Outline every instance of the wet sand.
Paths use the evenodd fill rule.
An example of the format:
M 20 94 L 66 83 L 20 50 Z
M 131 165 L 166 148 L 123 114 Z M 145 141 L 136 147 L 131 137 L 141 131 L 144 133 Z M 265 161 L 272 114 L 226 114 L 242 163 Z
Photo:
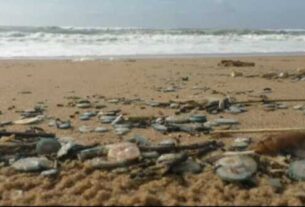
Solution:
M 164 135 L 151 129 L 134 129 L 129 133 L 121 137 L 111 131 L 103 134 L 80 134 L 77 129 L 83 124 L 77 117 L 73 119 L 68 118 L 77 111 L 87 111 L 71 107 L 58 107 L 58 103 L 65 105 L 70 101 L 64 97 L 77 96 L 96 101 L 107 106 L 106 110 L 120 108 L 125 115 L 148 115 L 159 116 L 174 115 L 175 109 L 156 108 L 132 104 L 128 105 L 107 103 L 103 98 L 113 98 L 142 99 L 147 101 L 192 100 L 201 100 L 207 97 L 230 95 L 238 100 L 258 99 L 260 95 L 265 94 L 271 99 L 284 98 L 305 98 L 305 81 L 294 81 L 288 78 L 282 79 L 270 80 L 255 76 L 270 72 L 282 72 L 295 73 L 297 68 L 305 68 L 305 56 L 296 57 L 252 57 L 228 58 L 254 62 L 256 67 L 223 67 L 217 65 L 222 58 L 205 58 L 133 59 L 112 61 L 108 60 L 77 62 L 66 60 L 55 61 L 51 60 L 0 60 L 0 112 L 0 121 L 19 119 L 19 115 L 15 111 L 31 108 L 42 102 L 48 107 L 46 112 L 48 116 L 52 116 L 65 120 L 71 119 L 74 129 L 68 130 L 59 130 L 49 127 L 47 121 L 37 125 L 49 132 L 54 132 L 59 137 L 72 137 L 78 142 L 84 144 L 100 143 L 101 144 L 118 142 L 129 138 L 136 134 L 141 134 L 153 142 L 157 142 L 168 137 L 179 139 L 181 143 L 186 143 L 202 141 L 210 139 L 208 135 L 193 136 L 183 133 L 172 133 Z M 268 176 L 257 173 L 256 177 L 258 185 L 250 188 L 234 184 L 229 184 L 222 182 L 209 167 L 199 174 L 182 176 L 170 175 L 156 180 L 134 181 L 126 174 L 119 174 L 97 170 L 90 170 L 80 162 L 73 161 L 65 164 L 59 176 L 54 179 L 41 177 L 38 173 L 18 173 L 8 167 L 2 167 L 0 171 L 0 205 L 157 205 L 299 205 L 304 204 L 304 182 L 295 182 L 283 177 L 284 189 L 281 193 L 275 191 L 267 182 Z M 240 129 L 301 127 L 305 126 L 305 115 L 300 111 L 295 110 L 291 107 L 300 103 L 288 102 L 289 109 L 277 110 L 268 112 L 264 111 L 262 105 L 254 105 L 247 107 L 247 112 L 236 115 L 225 113 L 220 113 L 215 115 L 207 114 L 208 120 L 221 117 L 237 119 L 240 123 Z M 237 134 L 232 137 L 225 137 L 218 139 L 229 144 L 235 137 L 244 136 L 253 138 L 255 143 L 267 134 Z M 3 127 L 7 130 L 23 131 L 29 127 L 12 125 Z M 174 92 L 164 93 L 157 89 L 166 88 L 173 85 L 179 88 Z M 233 70 L 242 72 L 244 76 L 234 78 L 229 75 Z M 102 126 L 95 118 L 84 124 L 92 126 Z M 264 93 L 264 88 L 272 88 L 272 93 Z M 182 77 L 188 77 L 189 81 L 183 81 Z M 251 75 L 255 77 L 245 77 Z

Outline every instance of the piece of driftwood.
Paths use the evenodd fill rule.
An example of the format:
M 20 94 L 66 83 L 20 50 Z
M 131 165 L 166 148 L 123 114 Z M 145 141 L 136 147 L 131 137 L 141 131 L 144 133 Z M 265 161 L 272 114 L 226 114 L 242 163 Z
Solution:
M 305 98 L 297 98 L 293 99 L 268 99 L 254 100 L 238 101 L 234 102 L 234 104 L 243 104 L 258 103 L 264 103 L 279 102 L 305 102 Z
M 240 133 L 256 133 L 273 132 L 292 132 L 305 131 L 305 130 L 304 126 L 303 128 L 275 128 L 255 129 L 246 129 L 228 130 L 219 130 L 211 131 L 210 134 L 223 134 Z
M 260 153 L 258 154 L 274 155 L 281 152 L 290 150 L 294 152 L 294 149 L 302 148 L 304 146 L 305 142 L 305 132 L 288 132 L 290 133 L 285 132 L 287 133 L 282 133 L 270 135 L 256 144 L 254 148 L 255 152 Z
M 20 154 L 34 154 L 35 152 L 36 143 L 1 143 L 0 146 L 0 152 L 2 155 L 7 154 L 5 155 Z
M 29 138 L 38 137 L 42 137 L 55 138 L 55 134 L 51 133 L 40 133 L 24 132 L 14 132 L 0 131 L 0 137 L 5 136 L 10 136 L 14 135 L 16 137 Z
M 196 153 L 197 156 L 201 156 L 201 157 L 206 155 L 212 151 L 216 150 L 223 146 L 225 144 L 221 143 L 216 143 L 218 144 L 212 145 L 212 144 L 207 146 L 203 148 L 200 148 Z
M 248 62 L 237 60 L 221 60 L 221 62 L 217 64 L 219 65 L 217 66 L 232 67 L 254 67 L 255 65 L 255 63 L 253 62 Z

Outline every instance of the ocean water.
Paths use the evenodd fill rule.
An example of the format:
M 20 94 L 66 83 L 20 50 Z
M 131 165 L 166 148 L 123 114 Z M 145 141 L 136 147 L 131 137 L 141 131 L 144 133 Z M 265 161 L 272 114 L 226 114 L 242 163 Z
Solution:
M 272 53 L 301 53 L 305 52 L 305 30 L 236 30 L 180 29 L 158 30 L 154 29 L 120 28 L 91 28 L 69 27 L 8 27 L 0 26 L 0 58 L 65 58 L 78 57 L 87 58 L 91 57 L 157 55 L 188 55 L 221 54 Z

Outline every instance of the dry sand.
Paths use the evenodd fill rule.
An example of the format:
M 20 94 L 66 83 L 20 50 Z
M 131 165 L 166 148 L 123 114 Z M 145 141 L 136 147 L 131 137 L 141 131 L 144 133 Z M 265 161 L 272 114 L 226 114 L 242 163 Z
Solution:
M 257 66 L 237 68 L 216 66 L 221 58 L 150 59 L 76 62 L 65 60 L 58 61 L 46 60 L 33 61 L 27 60 L 0 60 L 0 112 L 0 121 L 15 120 L 20 117 L 15 111 L 30 108 L 43 101 L 47 106 L 47 115 L 67 120 L 78 109 L 66 107 L 58 107 L 57 104 L 67 104 L 69 100 L 63 98 L 69 96 L 94 97 L 103 96 L 110 98 L 117 98 L 124 97 L 130 99 L 140 98 L 145 100 L 168 101 L 172 99 L 194 99 L 198 100 L 212 96 L 230 95 L 239 100 L 257 99 L 263 92 L 263 88 L 272 88 L 272 93 L 266 95 L 271 98 L 305 98 L 305 81 L 293 81 L 289 79 L 269 80 L 258 77 L 247 78 L 243 77 L 231 78 L 230 74 L 233 70 L 240 71 L 245 75 L 258 75 L 269 72 L 283 72 L 294 73 L 297 68 L 305 68 L 305 57 L 245 57 L 236 59 L 255 62 Z M 78 162 L 72 162 L 65 165 L 60 175 L 55 179 L 45 178 L 36 173 L 17 173 L 8 167 L 2 167 L 0 171 L 0 205 L 182 205 L 305 205 L 304 194 L 305 182 L 295 182 L 285 179 L 283 192 L 277 193 L 267 182 L 267 176 L 258 174 L 256 178 L 258 183 L 257 187 L 247 188 L 234 184 L 225 184 L 210 170 L 205 170 L 197 175 L 187 175 L 182 178 L 174 175 L 170 175 L 158 180 L 148 180 L 141 182 L 137 182 L 128 177 L 128 174 L 118 174 L 96 170 L 89 170 Z M 263 110 L 262 105 L 254 105 L 247 108 L 247 112 L 237 115 L 222 113 L 215 115 L 208 115 L 209 120 L 220 116 L 237 119 L 241 122 L 239 128 L 262 128 L 301 127 L 305 126 L 305 115 L 301 112 L 291 108 L 298 103 L 288 103 L 289 109 L 267 112 Z M 131 137 L 135 134 L 140 134 L 145 136 L 153 142 L 157 142 L 165 138 L 172 137 L 179 139 L 181 143 L 196 142 L 209 139 L 207 135 L 193 136 L 182 133 L 175 133 L 163 135 L 150 128 L 146 129 L 134 129 L 128 134 L 120 137 L 111 131 L 104 134 L 81 134 L 76 130 L 83 124 L 76 118 L 71 120 L 75 130 L 61 131 L 48 127 L 47 122 L 38 125 L 48 132 L 55 132 L 58 137 L 70 136 L 80 143 L 104 143 L 117 142 Z M 101 98 L 100 103 L 107 105 L 107 109 L 119 108 L 128 115 L 173 115 L 175 110 L 127 105 L 104 103 Z M 166 88 L 173 84 L 181 87 L 177 92 L 165 93 L 158 91 L 158 87 Z M 5 127 L 6 130 L 25 130 L 29 126 L 17 126 L 13 125 Z M 241 136 L 248 136 L 254 138 L 254 142 L 262 138 L 264 134 L 245 134 Z M 97 126 L 101 125 L 95 119 L 84 124 Z M 230 142 L 234 138 L 223 138 L 223 142 Z M 182 81 L 181 77 L 189 76 L 189 81 Z M 9 110 L 12 106 L 16 107 Z

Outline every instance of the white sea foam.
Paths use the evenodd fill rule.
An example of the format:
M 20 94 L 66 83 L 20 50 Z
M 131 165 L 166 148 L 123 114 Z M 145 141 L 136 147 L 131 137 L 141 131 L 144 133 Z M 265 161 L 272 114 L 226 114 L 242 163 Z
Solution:
M 128 29 L 118 28 L 113 29 L 101 28 L 50 27 L 0 27 L 0 57 L 5 58 L 22 57 L 20 58 L 33 57 L 41 58 L 52 57 L 87 57 L 79 60 L 87 60 L 88 57 L 111 56 L 155 55 L 206 54 L 250 53 L 305 52 L 305 30 L 201 30 L 185 30 L 181 29 L 169 30 L 158 30 L 140 29 L 132 28 Z

